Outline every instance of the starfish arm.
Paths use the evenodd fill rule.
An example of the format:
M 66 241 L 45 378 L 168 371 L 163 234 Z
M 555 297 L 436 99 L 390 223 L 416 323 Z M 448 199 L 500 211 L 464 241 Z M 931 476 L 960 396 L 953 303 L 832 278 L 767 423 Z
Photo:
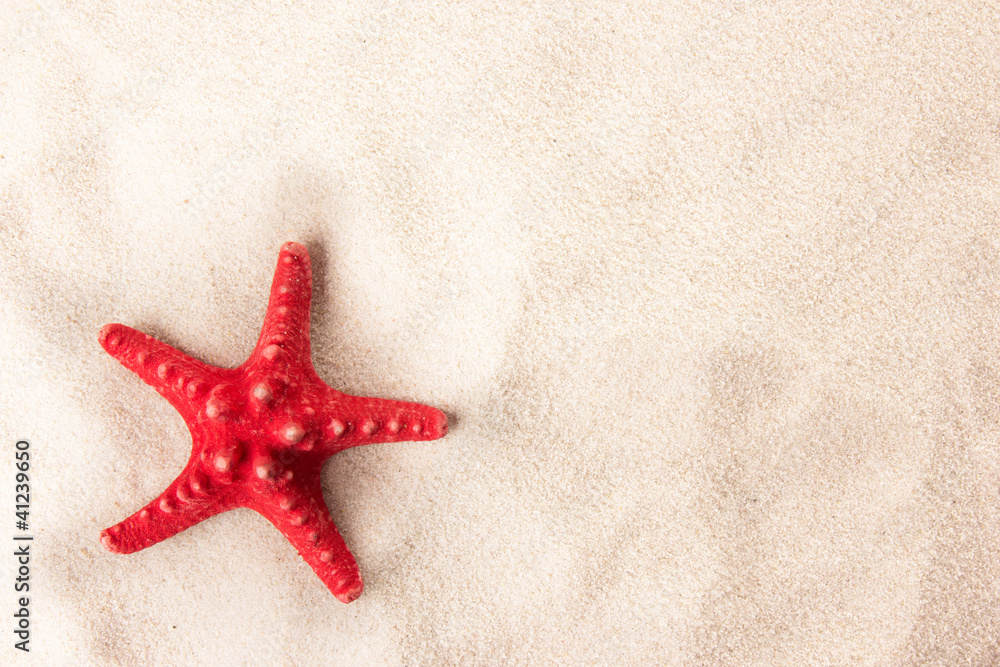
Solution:
M 128 554 L 144 549 L 168 538 L 206 519 L 237 506 L 225 497 L 209 493 L 211 483 L 208 476 L 198 470 L 196 464 L 190 462 L 182 474 L 162 493 L 143 508 L 121 522 L 103 531 L 101 535 L 102 544 L 113 553 Z
M 252 363 L 261 358 L 272 360 L 280 352 L 293 365 L 301 363 L 311 369 L 310 330 L 310 309 L 312 285 L 311 261 L 305 247 L 295 242 L 288 242 L 282 246 L 273 278 L 269 301 L 259 340 L 247 363 Z
M 448 428 L 448 418 L 438 409 L 421 404 L 392 400 L 350 396 L 331 390 L 334 394 L 328 400 L 326 412 L 320 425 L 323 429 L 318 449 L 327 456 L 351 447 L 374 443 L 428 440 L 438 439 L 446 435 Z
M 107 324 L 99 332 L 99 343 L 109 354 L 164 396 L 189 424 L 197 414 L 191 402 L 217 383 L 216 376 L 220 370 L 191 357 L 152 337 L 123 324 Z
M 318 474 L 277 495 L 276 499 L 262 500 L 251 507 L 267 518 L 289 541 L 337 599 L 344 603 L 354 602 L 361 594 L 363 585 L 357 564 L 331 518 L 323 497 Z

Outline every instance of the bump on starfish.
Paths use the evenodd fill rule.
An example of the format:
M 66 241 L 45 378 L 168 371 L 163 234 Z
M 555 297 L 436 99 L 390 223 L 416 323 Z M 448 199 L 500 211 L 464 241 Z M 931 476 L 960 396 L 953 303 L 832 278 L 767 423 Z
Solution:
M 288 242 L 281 248 L 260 337 L 248 359 L 236 369 L 219 368 L 203 363 L 139 331 L 120 324 L 107 324 L 99 333 L 99 343 L 112 356 L 166 398 L 184 419 L 192 435 L 192 453 L 185 468 L 163 493 L 127 519 L 103 531 L 100 540 L 110 552 L 126 554 L 145 549 L 213 515 L 239 507 L 250 508 L 264 516 L 284 534 L 337 599 L 349 604 L 360 596 L 363 585 L 357 565 L 331 519 L 322 494 L 321 467 L 330 456 L 349 447 L 375 443 L 437 439 L 447 434 L 448 420 L 438 409 L 420 404 L 347 395 L 326 385 L 312 367 L 309 329 L 312 285 L 311 264 L 305 246 Z

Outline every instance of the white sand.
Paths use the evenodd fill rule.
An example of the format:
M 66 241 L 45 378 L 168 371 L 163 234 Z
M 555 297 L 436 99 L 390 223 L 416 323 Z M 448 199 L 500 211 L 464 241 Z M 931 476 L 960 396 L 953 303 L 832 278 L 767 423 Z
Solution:
M 14 558 L 2 558 L 0 664 L 51 665 L 663 664 L 668 665 L 992 665 L 1000 663 L 1000 247 L 1000 7 L 949 1 L 872 10 L 864 3 L 566 3 L 385 3 L 114 3 L 6 2 L 0 14 L 0 360 L 3 554 L 13 550 L 13 443 L 27 437 L 32 449 L 31 656 L 13 649 Z M 328 504 L 367 581 L 363 598 L 347 607 L 336 601 L 275 528 L 247 509 L 223 514 L 139 554 L 105 553 L 98 535 L 161 492 L 190 455 L 190 434 L 168 403 L 103 352 L 95 338 L 105 322 L 126 322 L 217 366 L 239 365 L 256 341 L 278 248 L 289 239 L 306 243 L 314 259 L 313 352 L 319 375 L 344 392 L 431 403 L 453 416 L 452 431 L 443 441 L 363 447 L 333 457 L 323 472 Z

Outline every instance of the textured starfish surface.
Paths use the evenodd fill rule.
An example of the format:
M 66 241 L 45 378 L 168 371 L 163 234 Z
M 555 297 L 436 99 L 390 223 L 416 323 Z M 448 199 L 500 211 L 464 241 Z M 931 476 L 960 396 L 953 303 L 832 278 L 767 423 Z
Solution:
M 312 276 L 309 256 L 303 245 L 288 243 L 281 248 L 262 331 L 250 358 L 235 370 L 207 365 L 149 336 L 121 324 L 108 324 L 100 331 L 99 342 L 106 351 L 165 397 L 182 416 L 192 434 L 193 450 L 185 468 L 163 493 L 132 516 L 102 532 L 101 541 L 110 552 L 131 553 L 146 548 L 214 515 L 238 507 L 252 508 L 276 525 L 336 597 L 347 604 L 360 596 L 363 586 L 356 563 L 330 517 L 321 489 L 321 468 L 326 458 L 346 448 L 371 443 L 438 439 L 447 433 L 447 417 L 435 408 L 413 403 L 351 396 L 332 389 L 321 380 L 312 366 L 309 331 Z

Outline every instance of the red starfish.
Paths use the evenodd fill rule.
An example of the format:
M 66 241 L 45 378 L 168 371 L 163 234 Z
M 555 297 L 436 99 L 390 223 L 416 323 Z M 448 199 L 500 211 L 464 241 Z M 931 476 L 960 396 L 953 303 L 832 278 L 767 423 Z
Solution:
M 113 553 L 131 553 L 150 546 L 216 514 L 238 507 L 249 507 L 264 516 L 280 530 L 338 599 L 348 604 L 360 596 L 363 586 L 355 561 L 331 519 L 322 495 L 321 468 L 326 459 L 345 448 L 370 443 L 437 439 L 447 434 L 447 418 L 438 409 L 418 404 L 345 395 L 322 382 L 312 366 L 309 335 L 312 268 L 305 247 L 289 242 L 281 248 L 261 335 L 248 360 L 234 370 L 209 366 L 147 335 L 118 323 L 104 326 L 98 340 L 104 349 L 167 399 L 182 416 L 193 437 L 192 453 L 186 467 L 159 497 L 122 522 L 102 532 L 102 544 Z

